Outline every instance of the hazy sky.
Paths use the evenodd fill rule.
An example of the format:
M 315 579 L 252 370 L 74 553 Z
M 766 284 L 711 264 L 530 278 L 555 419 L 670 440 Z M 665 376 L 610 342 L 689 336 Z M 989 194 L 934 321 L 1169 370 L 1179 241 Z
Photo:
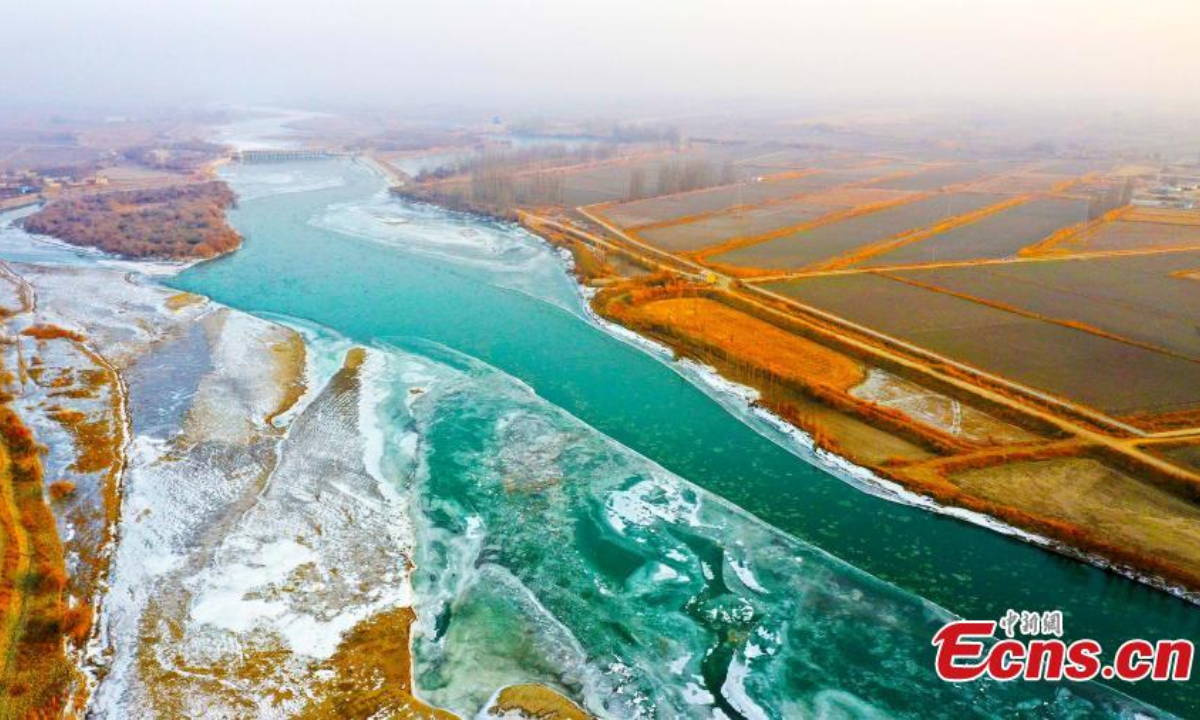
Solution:
M 896 98 L 1071 102 L 1079 99 L 1200 105 L 1200 0 L 824 0 L 597 0 L 593 2 L 505 0 L 203 0 L 2 0 L 0 19 L 0 98 L 18 102 L 110 104 L 169 104 L 180 100 L 252 102 L 330 101 L 387 105 L 458 100 L 568 102 L 590 95 L 604 102 L 653 98 L 756 98 L 794 102 L 810 98 Z

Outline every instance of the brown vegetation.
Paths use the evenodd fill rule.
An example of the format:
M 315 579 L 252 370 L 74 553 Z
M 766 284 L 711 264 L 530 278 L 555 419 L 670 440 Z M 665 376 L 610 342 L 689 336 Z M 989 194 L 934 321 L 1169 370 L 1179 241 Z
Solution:
M 839 390 L 845 390 L 862 381 L 865 377 L 862 367 L 848 358 L 763 321 L 744 314 L 713 300 L 697 297 L 656 300 L 636 307 L 637 316 L 644 321 L 664 324 L 693 338 L 706 340 L 722 350 L 753 366 L 787 379 L 823 384 Z
M 54 519 L 44 499 L 40 449 L 27 428 L 12 409 L 3 404 L 0 409 L 0 546 L 4 550 L 0 567 L 0 701 L 7 717 L 37 717 L 58 715 L 76 686 L 74 669 L 65 654 L 63 639 L 69 624 L 73 631 L 79 620 L 67 617 L 64 596 L 66 582 L 63 554 Z
M 75 483 L 68 480 L 59 480 L 49 484 L 48 492 L 51 500 L 56 502 L 73 495 L 76 491 Z
M 235 204 L 236 197 L 222 181 L 213 181 L 146 190 L 122 191 L 62 199 L 23 220 L 29 232 L 48 235 L 76 245 L 91 247 L 126 257 L 182 260 L 210 258 L 236 249 L 240 243 L 239 235 L 226 223 L 225 211 Z
M 916 420 L 898 410 L 856 398 L 848 391 L 865 377 L 864 368 L 847 356 L 758 317 L 754 311 L 726 306 L 728 295 L 713 295 L 707 290 L 682 282 L 669 273 L 661 273 L 607 288 L 595 299 L 594 306 L 601 315 L 671 346 L 680 355 L 711 364 L 728 377 L 761 390 L 760 404 L 816 436 L 823 429 L 811 422 L 799 405 L 812 403 L 878 427 L 917 446 L 939 452 L 954 452 L 974 444 Z M 863 456 L 856 448 L 823 446 L 857 460 Z M 700 314 L 709 312 L 720 318 L 720 322 L 708 323 Z M 693 303 L 690 307 L 703 313 L 690 313 L 678 303 Z M 786 355 L 787 363 L 773 358 L 774 352 Z
M 573 702 L 547 686 L 539 684 L 522 684 L 504 688 L 498 695 L 495 702 L 488 710 L 489 714 L 507 716 L 511 713 L 516 713 L 522 717 L 534 720 L 588 720 L 591 716 Z
M 1072 252 L 1064 247 L 1075 243 L 1105 224 L 1118 221 L 1131 210 L 1130 206 L 1114 208 L 1100 216 L 1081 223 L 1064 228 L 1038 242 L 1019 251 L 1018 255 L 1025 257 L 1035 257 L 1047 255 L 1060 255 Z
M 416 614 L 411 608 L 401 607 L 377 614 L 359 623 L 344 636 L 336 652 L 325 664 L 325 669 L 333 672 L 332 679 L 319 681 L 315 688 L 316 696 L 323 699 L 312 704 L 301 715 L 308 718 L 341 718 L 400 717 L 418 720 L 451 720 L 457 716 L 421 702 L 412 695 L 410 632 Z
M 996 496 L 1001 499 L 987 499 L 956 483 L 951 476 L 954 472 L 972 472 L 971 468 L 998 469 L 1008 468 L 1010 463 L 1035 462 L 1076 456 L 1062 444 L 1048 445 L 1045 452 L 1032 451 L 1006 455 L 999 453 L 988 459 L 974 462 L 968 461 L 945 467 L 933 463 L 894 468 L 878 467 L 876 471 L 945 505 L 956 506 L 984 514 L 1050 539 L 1075 552 L 1086 552 L 1107 558 L 1122 568 L 1157 577 L 1165 581 L 1191 588 L 1200 587 L 1200 575 L 1195 568 L 1185 568 L 1140 547 L 1137 542 L 1116 543 L 1105 533 L 1098 533 L 1088 524 L 1071 522 L 1026 509 L 1021 499 L 1007 489 Z M 1122 507 L 1110 506 L 1114 518 L 1122 517 Z
M 85 341 L 85 337 L 80 333 L 51 324 L 40 324 L 31 326 L 22 331 L 22 334 L 31 337 L 41 340 L 68 339 L 79 342 Z
M 1122 216 L 1123 220 L 1130 222 L 1149 222 L 1180 225 L 1200 225 L 1200 211 L 1192 210 L 1182 210 L 1166 208 L 1134 207 Z

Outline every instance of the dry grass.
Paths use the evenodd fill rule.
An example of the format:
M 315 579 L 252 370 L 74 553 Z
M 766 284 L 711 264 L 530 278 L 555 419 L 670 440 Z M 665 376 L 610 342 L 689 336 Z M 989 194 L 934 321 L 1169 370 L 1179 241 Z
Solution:
M 306 359 L 306 347 L 299 333 L 289 332 L 285 338 L 273 344 L 271 348 L 275 379 L 277 386 L 286 389 L 278 406 L 266 419 L 268 423 L 273 423 L 277 417 L 286 412 L 300 400 L 306 391 L 305 371 Z
M 845 186 L 817 192 L 804 196 L 804 202 L 819 205 L 846 207 L 875 206 L 897 202 L 913 197 L 913 192 L 862 187 Z
M 109 418 L 104 416 L 90 420 L 87 415 L 79 411 L 64 409 L 59 409 L 48 413 L 49 417 L 57 422 L 72 435 L 76 446 L 76 459 L 69 469 L 74 472 L 85 473 L 105 471 L 115 466 L 119 460 L 118 440 Z
M 706 298 L 688 297 L 653 301 L 636 307 L 631 311 L 645 321 L 664 324 L 690 338 L 711 344 L 744 362 L 782 378 L 810 385 L 823 385 L 834 389 L 845 390 L 861 382 L 866 377 L 861 365 L 847 357 L 771 324 Z
M 1158 478 L 1145 466 L 1128 468 L 1078 439 L 1063 437 L 1051 423 L 1033 425 L 1055 440 L 1046 443 L 1032 436 L 984 438 L 988 448 L 939 435 L 908 414 L 852 397 L 846 391 L 862 382 L 865 364 L 876 363 L 835 336 L 827 348 L 822 331 L 793 330 L 788 322 L 767 322 L 754 311 L 726 302 L 719 291 L 681 281 L 678 276 L 662 273 L 654 277 L 608 284 L 592 303 L 602 316 L 670 345 L 680 354 L 714 365 L 726 377 L 759 389 L 761 405 L 811 433 L 818 445 L 852 459 L 942 503 L 971 509 L 1123 564 L 1192 587 L 1200 587 L 1200 562 L 1194 564 L 1180 538 L 1193 534 L 1187 514 L 1173 514 L 1173 509 L 1190 502 L 1165 479 Z M 1083 481 L 1089 490 L 1076 495 L 1079 513 L 1069 514 L 1044 505 L 1036 494 L 1048 492 L 1039 479 L 1026 498 L 1003 493 L 1003 482 L 991 489 L 956 483 L 958 477 L 972 472 L 983 478 L 1011 467 L 1020 468 L 1066 456 L 1085 470 L 1096 464 L 1105 471 Z M 1056 406 L 1049 407 L 955 366 L 937 366 L 937 372 L 981 386 L 990 393 L 1069 418 L 1083 429 L 1098 430 L 1089 418 Z M 1139 543 L 1135 527 L 1126 534 L 1095 532 L 1092 524 L 1116 522 L 1124 502 L 1150 523 L 1149 539 Z M 1002 418 L 1029 421 L 1033 416 L 999 402 Z M 1125 340 L 1073 322 L 1060 320 L 1061 325 L 1113 340 Z M 880 436 L 909 443 L 885 448 Z M 1106 503 L 1111 506 L 1109 516 L 1090 514 Z M 792 308 L 776 303 L 768 305 L 787 314 Z M 1087 493 L 1106 499 L 1093 504 Z
M 179 292 L 167 298 L 165 302 L 166 307 L 173 311 L 177 311 L 192 305 L 202 303 L 206 300 L 204 297 L 187 292 Z
M 1032 257 L 1068 255 L 1086 246 L 1086 238 L 1105 225 L 1123 219 L 1131 210 L 1131 206 L 1124 206 L 1110 211 L 1098 218 L 1064 228 L 1019 251 L 1018 255 L 1022 257 Z
M 489 714 L 498 715 L 515 712 L 526 718 L 541 720 L 587 720 L 591 717 L 572 701 L 547 686 L 538 684 L 524 684 L 506 687 L 499 693 L 495 702 L 488 710 Z
M 85 339 L 83 335 L 75 331 L 70 330 L 51 324 L 34 325 L 22 331 L 23 335 L 35 338 L 40 340 L 69 339 L 74 341 L 81 342 Z
M 403 607 L 379 613 L 361 622 L 344 636 L 336 652 L 325 664 L 325 669 L 333 672 L 333 679 L 319 682 L 316 688 L 318 697 L 324 698 L 310 705 L 300 716 L 307 718 L 363 718 L 386 717 L 441 720 L 456 718 L 453 714 L 422 703 L 412 695 L 410 633 L 415 614 L 411 608 Z
M 1000 466 L 954 473 L 950 477 L 956 485 L 980 498 L 1013 506 L 1074 526 L 1105 541 L 1149 557 L 1156 557 L 1176 565 L 1195 576 L 1200 576 L 1200 511 L 1194 504 L 1150 483 L 1141 481 L 1088 458 L 1062 458 L 1023 463 L 1009 463 Z
M 63 553 L 53 516 L 44 499 L 40 448 L 14 411 L 6 405 L 0 407 L 0 520 L 3 554 L 0 566 L 0 704 L 6 717 L 49 717 L 59 715 L 73 689 L 78 689 L 75 670 L 64 654 L 64 591 L 66 584 Z
M 1192 210 L 1183 210 L 1164 208 L 1134 207 L 1123 216 L 1124 220 L 1134 222 L 1146 222 L 1183 225 L 1200 225 L 1200 211 Z
M 59 480 L 50 484 L 48 488 L 48 493 L 51 501 L 56 502 L 73 495 L 76 491 L 76 484 L 68 480 Z

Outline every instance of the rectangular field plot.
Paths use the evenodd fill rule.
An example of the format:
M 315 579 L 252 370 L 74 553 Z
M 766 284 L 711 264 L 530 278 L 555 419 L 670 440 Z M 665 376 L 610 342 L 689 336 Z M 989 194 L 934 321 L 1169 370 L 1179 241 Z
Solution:
M 1021 248 L 1034 243 L 1064 228 L 1087 220 L 1087 204 L 1086 200 L 1048 199 L 1035 200 L 1004 210 L 967 224 L 900 247 L 869 259 L 859 265 L 874 267 L 889 265 L 981 259 L 1003 258 L 1015 255 Z
M 737 160 L 744 152 L 751 152 L 749 148 L 703 145 L 675 154 L 624 158 L 580 168 L 573 168 L 547 172 L 552 175 L 562 174 L 562 204 L 572 206 L 621 201 L 629 198 L 635 172 L 641 170 L 645 192 L 655 192 L 662 172 L 667 166 L 697 162 L 705 164 L 708 173 L 715 180 L 725 162 Z M 535 173 L 527 173 L 518 177 L 514 183 L 519 202 L 523 193 L 530 195 Z
M 1164 488 L 1087 458 L 1058 458 L 1049 460 L 1015 463 L 954 473 L 950 480 L 977 497 L 1017 505 L 1041 516 L 1087 528 L 1098 537 L 1125 547 L 1135 547 L 1185 568 L 1200 568 L 1200 508 Z
M 1200 360 L 1200 281 L 1173 276 L 1172 271 L 1200 267 L 1200 252 L 1161 255 L 1102 258 L 1086 260 L 1022 263 L 897 271 L 895 275 L 988 301 L 1020 309 L 1042 317 L 1079 323 L 1125 338 Z M 1200 372 L 1199 365 L 1192 373 Z
M 951 217 L 973 211 L 1004 200 L 1005 196 L 967 193 L 951 193 L 938 195 L 865 214 L 717 255 L 710 259 L 715 263 L 758 269 L 799 269 L 846 253 L 893 236 L 932 225 Z
M 654 188 L 662 160 L 642 160 L 630 162 L 615 162 L 582 169 L 565 170 L 548 170 L 541 173 L 527 172 L 514 175 L 511 179 L 513 201 L 519 204 L 535 204 L 545 202 L 545 197 L 536 191 L 539 181 L 554 176 L 561 179 L 561 202 L 568 207 L 612 201 L 628 197 L 633 172 L 638 166 L 643 169 L 645 186 Z M 438 193 L 447 197 L 457 197 L 471 200 L 473 193 L 471 180 L 457 180 L 438 184 Z
M 1038 164 L 1037 168 L 1039 172 L 1068 174 L 1073 175 L 1083 175 L 1095 172 L 1102 172 L 1112 169 L 1114 164 L 1112 160 L 1097 158 L 1063 158 L 1043 162 Z
M 826 188 L 836 182 L 819 173 L 775 181 L 749 182 L 629 202 L 606 208 L 602 211 L 603 215 L 621 227 L 629 228 L 647 224 L 667 221 L 699 214 L 717 212 L 740 205 L 750 205 L 783 199 L 793 196 Z
M 1136 222 L 1116 221 L 1101 225 L 1093 230 L 1072 238 L 1055 246 L 1054 250 L 1089 251 L 1093 252 L 1100 251 L 1139 250 L 1187 247 L 1200 247 L 1200 225 L 1193 225 L 1153 222 Z
M 908 197 L 908 193 L 870 189 L 845 188 L 826 191 L 804 196 L 802 200 L 788 201 L 781 204 L 708 216 L 688 223 L 644 229 L 637 232 L 640 238 L 658 247 L 671 251 L 691 251 L 719 244 L 735 238 L 748 238 L 779 231 L 815 220 L 830 213 L 857 206 L 894 201 Z
M 914 194 L 909 192 L 857 187 L 841 187 L 822 191 L 804 197 L 805 202 L 846 208 L 896 202 L 912 197 Z
M 822 170 L 798 177 L 771 180 L 766 179 L 622 203 L 604 209 L 602 214 L 616 224 L 624 228 L 632 228 L 642 225 L 671 221 L 697 214 L 714 213 L 740 205 L 752 205 L 783 200 L 801 194 L 820 191 L 887 175 L 913 166 L 909 164 L 894 163 L 890 164 L 874 164 L 858 168 Z
M 914 191 L 931 191 L 942 187 L 980 180 L 1017 169 L 1020 165 L 1011 161 L 982 161 L 927 169 L 908 176 L 883 180 L 873 183 L 872 186 L 887 189 Z
M 1019 172 L 998 177 L 986 179 L 972 185 L 971 190 L 978 192 L 988 192 L 1022 194 L 1048 192 L 1056 186 L 1073 180 L 1077 177 L 1072 175 L 1028 172 Z
M 665 160 L 658 159 L 624 163 L 614 163 L 565 173 L 563 177 L 563 203 L 568 206 L 574 206 L 619 200 L 628 197 L 634 172 L 640 168 L 643 174 L 645 187 L 653 189 L 658 181 L 658 174 Z M 526 182 L 533 182 L 531 178 L 522 178 Z
M 850 163 L 863 163 L 861 157 L 838 154 L 818 148 L 760 148 L 760 152 L 740 160 L 736 164 L 740 172 L 750 177 L 815 167 L 833 168 L 843 166 Z
M 1122 220 L 1131 222 L 1138 221 L 1166 223 L 1188 225 L 1200 225 L 1200 210 L 1193 209 L 1189 210 L 1166 208 L 1144 207 L 1134 207 L 1129 212 L 1122 216 Z
M 844 168 L 830 168 L 824 174 L 829 181 L 828 187 L 845 184 L 860 184 L 869 183 L 873 180 L 882 180 L 894 175 L 919 171 L 923 167 L 921 163 L 896 161 L 894 162 L 865 164 L 860 166 Z M 878 184 L 873 187 L 883 187 Z M 900 189 L 898 188 L 883 188 L 887 189 Z
M 824 215 L 842 209 L 837 206 L 822 205 L 804 202 L 789 202 L 785 204 L 710 216 L 694 222 L 648 229 L 637 231 L 638 237 L 654 246 L 673 252 L 687 252 L 718 244 L 736 237 L 751 237 L 812 221 Z
M 1117 415 L 1185 410 L 1200 406 L 1200 367 L 1192 361 L 1079 330 L 1057 325 L 873 274 L 858 274 L 807 278 L 769 284 L 766 288 L 859 324 L 1015 382 Z

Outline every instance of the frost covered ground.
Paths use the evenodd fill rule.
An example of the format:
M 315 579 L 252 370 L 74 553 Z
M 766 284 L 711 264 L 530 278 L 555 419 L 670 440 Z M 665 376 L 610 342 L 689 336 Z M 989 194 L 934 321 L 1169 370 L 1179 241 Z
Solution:
M 319 699 L 311 688 L 347 631 L 376 613 L 410 604 L 411 522 L 399 487 L 412 466 L 413 440 L 395 436 L 401 447 L 389 447 L 378 427 L 379 404 L 390 396 L 380 381 L 390 370 L 388 357 L 310 335 L 311 354 L 300 332 L 189 296 L 171 292 L 110 270 L 19 265 L 5 268 L 0 303 L 12 313 L 4 352 L 26 377 L 20 402 L 49 451 L 50 477 L 68 477 L 81 488 L 59 520 L 73 555 L 71 570 L 80 575 L 82 554 L 102 552 L 106 528 L 118 536 L 87 664 L 98 681 L 90 711 L 100 717 L 292 715 Z M 103 484 L 112 472 L 119 484 L 119 506 L 105 513 Z M 110 462 L 81 466 L 86 444 L 108 450 Z M 39 339 L 19 334 L 30 325 L 54 326 L 62 337 Z M 83 415 L 76 423 L 63 422 L 64 412 Z M 88 509 L 90 524 L 71 519 Z

